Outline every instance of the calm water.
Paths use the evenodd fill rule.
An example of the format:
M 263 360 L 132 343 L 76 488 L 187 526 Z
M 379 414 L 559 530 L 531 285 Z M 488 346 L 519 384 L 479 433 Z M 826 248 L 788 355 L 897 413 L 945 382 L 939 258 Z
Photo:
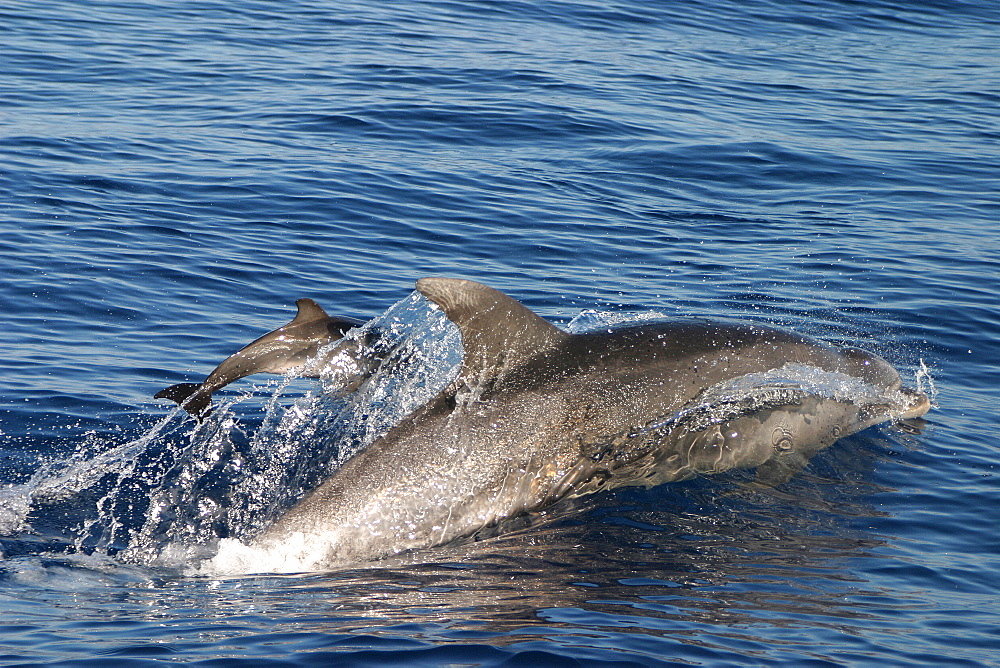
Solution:
M 1000 664 L 1000 527 L 997 429 L 1000 374 L 1000 11 L 992 0 L 933 2 L 451 2 L 14 2 L 0 7 L 0 322 L 0 662 L 89 665 L 169 661 L 440 665 L 653 664 Z M 561 325 L 585 311 L 733 316 L 770 322 L 881 352 L 912 379 L 922 360 L 932 372 L 938 402 L 922 435 L 882 425 L 838 442 L 794 479 L 773 489 L 749 486 L 745 471 L 645 490 L 626 489 L 577 501 L 483 541 L 428 550 L 345 571 L 297 576 L 190 577 L 181 563 L 152 565 L 119 554 L 131 535 L 171 544 L 177 532 L 216 529 L 204 504 L 230 453 L 150 396 L 165 385 L 200 378 L 229 353 L 292 316 L 294 299 L 310 295 L 334 313 L 372 319 L 410 294 L 415 279 L 429 274 L 473 278 L 504 290 Z M 316 386 L 301 380 L 284 389 L 262 378 L 228 391 L 231 440 L 278 446 L 268 420 Z M 313 485 L 324 463 L 300 458 L 285 461 L 288 485 Z M 264 517 L 284 484 L 244 500 L 246 517 Z M 175 513 L 164 526 L 147 522 L 151 498 Z

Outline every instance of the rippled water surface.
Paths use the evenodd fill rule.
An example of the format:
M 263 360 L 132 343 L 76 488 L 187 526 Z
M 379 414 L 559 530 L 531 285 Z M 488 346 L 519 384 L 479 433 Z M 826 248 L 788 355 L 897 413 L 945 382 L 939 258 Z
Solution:
M 994 2 L 511 2 L 25 2 L 0 7 L 0 306 L 0 663 L 97 665 L 110 661 L 369 665 L 786 664 L 1000 664 L 1000 567 L 997 411 L 1000 376 L 1000 12 Z M 199 379 L 234 350 L 292 317 L 296 297 L 313 297 L 330 312 L 369 320 L 409 296 L 421 276 L 468 277 L 499 288 L 561 326 L 575 319 L 693 315 L 758 320 L 878 352 L 900 368 L 909 385 L 925 364 L 938 394 L 922 434 L 880 425 L 835 443 L 788 483 L 763 488 L 748 471 L 587 496 L 513 523 L 496 535 L 330 572 L 282 576 L 198 577 L 184 569 L 198 549 L 155 562 L 128 555 L 258 527 L 431 389 L 431 379 L 411 374 L 371 399 L 365 436 L 281 439 L 281 427 L 297 405 L 305 421 L 325 395 L 314 381 L 254 377 L 220 392 L 221 413 L 201 431 L 152 395 L 166 385 Z M 426 367 L 445 377 L 456 359 L 444 357 Z M 227 497 L 220 488 L 253 483 L 253 493 Z

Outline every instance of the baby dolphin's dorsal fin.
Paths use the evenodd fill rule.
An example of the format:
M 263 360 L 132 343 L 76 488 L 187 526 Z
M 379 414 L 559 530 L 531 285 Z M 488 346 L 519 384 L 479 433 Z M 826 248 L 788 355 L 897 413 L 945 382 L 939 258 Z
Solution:
M 318 303 L 311 299 L 307 298 L 296 299 L 297 313 L 293 320 L 287 326 L 302 324 L 329 317 L 322 307 Z
M 469 280 L 438 278 L 422 278 L 415 284 L 418 291 L 441 308 L 447 316 L 460 330 L 464 352 L 463 366 L 458 382 L 471 386 L 481 387 L 500 378 L 509 370 L 557 345 L 570 336 L 507 295 L 485 285 Z

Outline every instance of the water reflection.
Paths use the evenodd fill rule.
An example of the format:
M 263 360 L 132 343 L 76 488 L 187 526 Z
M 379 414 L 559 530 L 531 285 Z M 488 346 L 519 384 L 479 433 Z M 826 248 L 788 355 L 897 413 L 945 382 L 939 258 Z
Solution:
M 559 508 L 532 526 L 483 540 L 400 556 L 371 567 L 281 580 L 280 591 L 311 591 L 309 615 L 328 614 L 339 633 L 370 633 L 411 624 L 435 629 L 445 638 L 466 638 L 468 633 L 487 633 L 493 642 L 513 642 L 534 627 L 543 626 L 545 634 L 566 630 L 622 633 L 630 630 L 695 639 L 720 625 L 750 636 L 775 628 L 818 627 L 840 630 L 865 623 L 871 604 L 883 608 L 909 605 L 894 594 L 890 599 L 859 576 L 864 560 L 883 560 L 885 541 L 844 526 L 830 508 L 845 506 L 844 494 L 803 504 L 795 489 L 776 493 L 747 486 L 744 480 L 697 481 L 668 490 L 625 490 L 596 501 L 577 501 L 577 508 Z M 846 501 L 849 516 L 878 515 L 859 495 Z M 253 578 L 217 581 L 225 589 L 239 582 L 269 580 Z
M 95 643 L 114 648 L 141 635 L 180 649 L 197 641 L 200 655 L 211 656 L 204 643 L 217 646 L 219 656 L 228 656 L 232 645 L 339 652 L 383 647 L 448 646 L 482 652 L 522 652 L 541 643 L 580 657 L 579 652 L 628 652 L 629 658 L 707 662 L 737 656 L 773 660 L 789 647 L 800 653 L 821 643 L 872 642 L 874 622 L 883 633 L 908 632 L 908 613 L 929 604 L 919 592 L 891 592 L 872 583 L 868 574 L 899 565 L 892 538 L 865 529 L 883 514 L 869 502 L 873 495 L 892 492 L 873 483 L 873 464 L 901 443 L 893 432 L 871 430 L 839 444 L 813 461 L 808 471 L 776 489 L 756 485 L 752 472 L 740 472 L 646 489 L 630 488 L 565 502 L 546 513 L 497 530 L 494 536 L 398 556 L 360 568 L 308 575 L 183 578 L 174 571 L 127 565 L 103 555 L 43 555 L 3 561 L 4 604 L 31 629 L 30 608 L 44 600 L 51 607 L 72 598 L 73 619 L 45 624 L 52 637 L 90 635 Z

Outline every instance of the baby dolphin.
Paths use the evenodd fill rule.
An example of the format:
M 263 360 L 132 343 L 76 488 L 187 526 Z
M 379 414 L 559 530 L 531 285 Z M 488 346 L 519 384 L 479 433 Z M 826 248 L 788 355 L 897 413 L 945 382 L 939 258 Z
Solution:
M 241 378 L 258 373 L 269 373 L 280 374 L 301 366 L 314 357 L 323 345 L 342 338 L 346 331 L 362 323 L 356 319 L 330 316 L 312 299 L 304 298 L 296 300 L 298 311 L 294 319 L 288 324 L 262 336 L 233 354 L 216 367 L 202 383 L 181 383 L 166 388 L 156 393 L 154 398 L 163 398 L 178 402 L 189 414 L 201 418 L 208 413 L 212 394 L 217 390 Z
M 209 569 L 255 571 L 305 571 L 327 568 L 448 542 L 564 498 L 620 485 L 650 485 L 738 467 L 759 467 L 774 459 L 787 463 L 792 471 L 812 452 L 876 423 L 920 416 L 931 406 L 925 394 L 901 388 L 900 375 L 884 359 L 856 349 L 842 349 L 798 334 L 761 325 L 702 319 L 647 323 L 584 334 L 567 334 L 503 293 L 473 281 L 427 277 L 417 282 L 417 290 L 441 309 L 460 332 L 464 354 L 459 376 L 435 397 L 352 458 L 248 545 L 231 538 L 222 539 Z M 825 375 L 866 391 L 824 394 L 810 384 L 808 373 Z

